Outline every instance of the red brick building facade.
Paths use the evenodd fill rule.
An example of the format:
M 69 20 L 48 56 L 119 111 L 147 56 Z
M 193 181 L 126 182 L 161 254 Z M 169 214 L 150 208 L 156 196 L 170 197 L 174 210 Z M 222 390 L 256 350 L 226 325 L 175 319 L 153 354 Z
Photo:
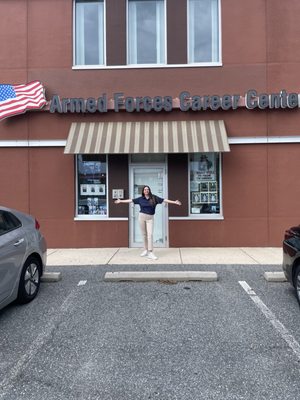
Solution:
M 158 206 L 155 245 L 163 247 L 226 246 L 280 246 L 284 229 L 299 222 L 300 118 L 299 104 L 300 28 L 298 21 L 300 3 L 295 0 L 255 0 L 239 2 L 232 0 L 108 0 L 100 1 L 44 0 L 1 0 L 0 7 L 2 22 L 0 28 L 0 84 L 17 84 L 38 80 L 44 85 L 48 106 L 42 109 L 0 120 L 0 203 L 36 215 L 50 247 L 135 247 L 141 243 L 136 224 L 136 211 L 132 206 L 114 204 L 114 197 L 137 197 L 143 184 L 147 184 L 161 197 L 182 200 L 182 207 Z

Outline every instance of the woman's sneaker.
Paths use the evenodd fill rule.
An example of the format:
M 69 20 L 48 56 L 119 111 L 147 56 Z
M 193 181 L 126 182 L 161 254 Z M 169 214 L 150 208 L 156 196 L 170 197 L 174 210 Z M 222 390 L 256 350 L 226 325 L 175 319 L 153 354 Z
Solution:
M 146 250 L 145 250 L 139 255 L 142 257 L 144 257 L 148 255 L 148 251 Z
M 147 257 L 150 259 L 155 260 L 157 260 L 157 257 L 152 253 L 154 252 L 149 252 Z

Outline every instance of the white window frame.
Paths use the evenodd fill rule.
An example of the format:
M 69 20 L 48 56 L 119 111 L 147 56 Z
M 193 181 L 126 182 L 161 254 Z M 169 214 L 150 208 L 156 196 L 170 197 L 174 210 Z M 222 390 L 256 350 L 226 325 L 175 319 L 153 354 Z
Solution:
M 103 64 L 91 64 L 93 65 L 85 64 L 76 64 L 76 38 L 77 34 L 76 29 L 76 0 L 73 0 L 73 65 L 72 69 L 100 69 L 107 68 L 106 49 L 106 0 L 103 0 L 103 54 Z
M 109 186 L 108 177 L 108 158 L 107 154 L 105 155 L 106 169 L 106 200 L 107 214 L 105 215 L 94 215 L 82 214 L 78 214 L 78 200 L 79 196 L 78 177 L 78 155 L 80 154 L 75 154 L 75 213 L 74 220 L 80 221 L 81 220 L 91 221 L 92 220 L 104 220 L 111 219 L 113 218 L 109 218 L 109 195 L 108 190 Z M 118 220 L 121 218 L 117 218 Z
M 209 214 L 211 213 L 203 214 L 191 214 L 190 211 L 191 197 L 190 199 L 191 194 L 190 181 L 190 170 L 191 166 L 190 163 L 190 158 L 191 154 L 188 154 L 188 194 L 188 213 L 189 217 L 186 218 L 174 217 L 171 219 L 180 219 L 201 220 L 222 220 L 224 219 L 223 212 L 223 205 L 222 184 L 222 154 L 223 153 L 219 152 L 219 194 L 220 208 L 220 212 L 217 214 Z
M 222 50 L 221 9 L 221 0 L 218 0 L 219 14 L 219 61 L 217 62 L 188 63 L 188 59 L 186 64 L 168 64 L 167 37 L 167 4 L 166 2 L 171 0 L 164 0 L 165 14 L 165 64 L 136 64 L 116 65 L 107 65 L 106 52 L 106 0 L 102 0 L 104 1 L 104 65 L 75 65 L 75 44 L 76 46 L 75 37 L 75 0 L 73 0 L 73 46 L 73 70 L 102 70 L 100 69 L 110 70 L 143 69 L 170 68 L 183 68 L 206 67 L 220 67 L 223 65 L 222 60 Z M 128 25 L 127 23 L 126 34 L 126 54 L 128 54 Z M 128 0 L 127 0 L 126 9 L 126 21 L 128 21 Z M 187 33 L 187 57 L 188 55 L 188 31 Z M 187 20 L 188 18 L 188 9 L 187 10 Z
M 125 66 L 118 66 L 118 68 L 150 68 L 148 67 L 155 68 L 159 68 L 167 66 L 167 6 L 166 1 L 168 0 L 162 0 L 164 4 L 163 3 L 164 11 L 164 56 L 165 62 L 163 63 L 137 64 L 129 63 L 129 23 L 128 25 L 129 17 L 129 4 L 130 0 L 127 0 L 126 3 L 126 49 L 127 59 L 126 61 L 127 65 Z
M 218 42 L 219 46 L 218 53 L 218 60 L 209 62 L 189 62 L 190 58 L 190 47 L 189 28 L 190 24 L 189 17 L 190 0 L 187 0 L 187 64 L 190 66 L 217 66 L 222 65 L 222 57 L 221 59 L 222 51 L 222 40 L 221 42 L 222 37 L 221 32 L 222 32 L 221 21 L 221 0 L 217 0 L 218 2 Z M 214 47 L 215 43 L 214 39 L 212 42 L 212 47 Z M 213 50 L 212 48 L 212 52 L 213 54 Z

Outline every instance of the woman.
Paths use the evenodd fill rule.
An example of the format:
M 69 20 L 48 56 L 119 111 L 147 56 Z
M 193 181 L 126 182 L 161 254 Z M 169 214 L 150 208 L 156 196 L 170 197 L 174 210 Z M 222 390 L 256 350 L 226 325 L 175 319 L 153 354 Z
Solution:
M 117 204 L 124 203 L 130 203 L 132 202 L 140 206 L 139 219 L 139 223 L 141 231 L 143 236 L 144 244 L 144 249 L 141 255 L 142 257 L 146 256 L 150 259 L 155 260 L 158 258 L 153 254 L 153 223 L 156 205 L 164 202 L 170 204 L 174 204 L 180 206 L 181 202 L 178 200 L 174 201 L 166 199 L 164 199 L 152 194 L 150 187 L 146 185 L 143 188 L 142 192 L 142 196 L 134 199 L 128 199 L 122 200 L 118 199 L 114 202 Z

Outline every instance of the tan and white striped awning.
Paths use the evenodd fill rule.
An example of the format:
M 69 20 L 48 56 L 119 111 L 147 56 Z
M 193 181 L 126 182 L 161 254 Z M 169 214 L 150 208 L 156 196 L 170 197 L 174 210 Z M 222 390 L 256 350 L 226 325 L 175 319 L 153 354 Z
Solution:
M 209 152 L 225 152 L 230 151 L 224 121 L 218 120 L 216 121 L 197 121 L 127 122 L 88 122 L 72 123 L 69 133 L 64 152 L 68 154 L 119 154 L 164 153 L 186 153 Z

